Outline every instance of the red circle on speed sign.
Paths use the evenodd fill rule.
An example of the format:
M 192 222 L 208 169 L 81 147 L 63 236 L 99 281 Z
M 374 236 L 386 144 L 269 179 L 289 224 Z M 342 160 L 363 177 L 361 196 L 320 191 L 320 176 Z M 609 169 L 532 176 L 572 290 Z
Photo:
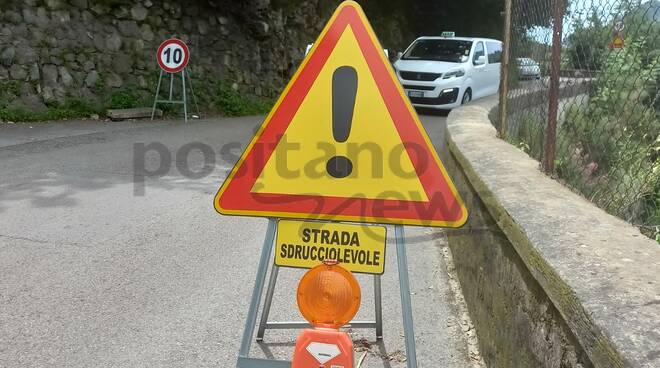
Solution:
M 175 73 L 179 72 L 185 68 L 189 60 L 189 55 L 190 57 L 188 46 L 182 41 L 175 38 L 164 41 L 159 47 L 157 53 L 157 61 L 162 70 L 169 73 Z

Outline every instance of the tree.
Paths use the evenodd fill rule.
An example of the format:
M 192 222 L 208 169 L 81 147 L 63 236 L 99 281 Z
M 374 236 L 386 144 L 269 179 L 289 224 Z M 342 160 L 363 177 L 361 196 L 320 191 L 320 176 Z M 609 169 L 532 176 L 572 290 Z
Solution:
M 439 1 L 417 0 L 412 2 L 412 15 L 416 21 L 412 23 L 413 32 L 418 35 L 438 35 L 443 31 L 454 31 L 459 35 L 484 37 L 501 38 L 503 26 L 503 18 L 504 2 L 500 0 L 483 0 Z
M 512 6 L 513 12 L 513 23 L 516 29 L 515 32 L 523 32 L 532 28 L 537 27 L 552 28 L 553 10 L 557 1 L 562 1 L 561 5 L 563 8 L 564 15 L 568 13 L 569 5 L 569 0 L 513 0 Z
M 504 4 L 502 0 L 463 0 L 459 2 L 451 1 L 405 0 L 392 0 L 388 1 L 376 0 L 362 0 L 360 2 L 380 39 L 384 47 L 405 48 L 415 37 L 424 36 L 440 35 L 442 31 L 454 31 L 460 36 L 467 36 L 501 38 L 503 26 L 503 17 L 502 13 Z
M 604 57 L 608 49 L 608 44 L 610 41 L 612 31 L 610 27 L 604 25 L 596 9 L 592 9 L 588 25 L 578 24 L 573 33 L 567 37 L 568 47 L 567 51 L 571 68 L 578 70 L 585 70 L 596 71 L 601 70 Z

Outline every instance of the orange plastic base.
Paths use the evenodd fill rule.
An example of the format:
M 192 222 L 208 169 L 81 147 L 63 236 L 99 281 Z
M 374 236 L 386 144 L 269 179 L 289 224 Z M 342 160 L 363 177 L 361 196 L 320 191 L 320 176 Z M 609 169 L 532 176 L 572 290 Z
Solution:
M 291 368 L 353 368 L 353 344 L 347 333 L 329 329 L 304 329 L 297 338 Z

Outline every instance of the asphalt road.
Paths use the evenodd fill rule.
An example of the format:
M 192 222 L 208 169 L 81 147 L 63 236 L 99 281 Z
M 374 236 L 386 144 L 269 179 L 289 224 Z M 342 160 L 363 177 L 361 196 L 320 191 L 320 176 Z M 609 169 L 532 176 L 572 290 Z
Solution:
M 235 157 L 251 136 L 261 117 L 197 121 L 187 125 L 171 122 L 106 123 L 92 122 L 0 125 L 0 367 L 234 367 L 267 220 L 263 219 L 219 216 L 213 209 L 212 199 Z M 470 367 L 466 339 L 441 252 L 445 240 L 441 231 L 409 227 L 405 230 L 413 243 L 408 249 L 419 367 Z M 354 331 L 359 357 L 364 349 L 369 352 L 362 367 L 403 367 L 405 359 L 394 246 L 388 245 L 386 272 L 383 277 L 384 343 L 375 343 L 373 330 Z M 162 142 L 174 156 L 167 175 L 145 181 L 143 196 L 134 184 L 134 143 Z M 282 269 L 271 316 L 275 320 L 299 319 L 293 294 L 301 271 Z M 191 153 L 186 160 L 193 171 L 208 168 L 212 174 L 196 180 L 182 176 L 175 166 L 185 159 L 175 156 L 186 143 L 201 142 L 213 148 L 217 159 L 214 165 L 205 164 L 201 154 Z M 254 355 L 288 358 L 296 334 L 292 331 L 267 331 L 265 344 L 253 344 Z M 364 298 L 358 318 L 373 317 L 373 295 L 371 278 L 361 276 Z M 444 116 L 423 116 L 424 123 L 435 144 L 441 144 L 445 120 Z M 159 158 L 147 156 L 147 169 L 158 166 Z

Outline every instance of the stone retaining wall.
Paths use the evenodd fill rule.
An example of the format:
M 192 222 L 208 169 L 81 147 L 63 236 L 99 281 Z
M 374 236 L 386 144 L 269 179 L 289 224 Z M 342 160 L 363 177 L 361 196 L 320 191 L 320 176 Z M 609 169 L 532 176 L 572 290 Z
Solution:
M 221 82 L 245 95 L 277 97 L 301 61 L 307 44 L 314 41 L 340 0 L 193 0 L 187 1 L 165 0 L 0 0 L 0 108 L 9 101 L 11 108 L 21 108 L 33 111 L 45 109 L 44 104 L 61 104 L 73 98 L 94 104 L 106 102 L 109 95 L 123 89 L 139 93 L 144 101 L 151 101 L 159 71 L 155 56 L 158 45 L 167 38 L 178 37 L 188 43 L 191 51 L 190 72 L 194 79 L 197 94 L 202 96 L 203 102 L 210 102 L 218 92 L 217 83 Z M 366 1 L 362 4 L 386 47 L 402 47 L 411 40 L 406 14 L 390 14 L 381 1 Z
M 463 291 L 479 338 L 481 351 L 487 364 L 492 367 L 637 367 L 650 368 L 660 365 L 660 246 L 623 221 L 604 212 L 539 171 L 539 164 L 521 151 L 496 137 L 496 132 L 488 117 L 497 105 L 497 98 L 488 98 L 452 111 L 448 118 L 446 151 L 442 153 L 451 176 L 455 181 L 471 214 L 465 228 L 448 232 L 449 243 Z
M 124 88 L 138 90 L 146 97 L 154 92 L 158 71 L 155 55 L 159 43 L 172 36 L 180 37 L 189 44 L 191 51 L 191 73 L 201 85 L 211 80 L 225 80 L 234 88 L 247 94 L 273 96 L 279 92 L 302 58 L 306 44 L 313 41 L 331 13 L 337 1 L 329 0 L 298 1 L 293 7 L 281 1 L 273 5 L 270 0 L 242 1 L 104 0 L 0 0 L 0 86 L 15 107 L 44 108 L 43 103 L 61 103 L 70 98 L 79 98 L 96 103 L 113 91 Z

